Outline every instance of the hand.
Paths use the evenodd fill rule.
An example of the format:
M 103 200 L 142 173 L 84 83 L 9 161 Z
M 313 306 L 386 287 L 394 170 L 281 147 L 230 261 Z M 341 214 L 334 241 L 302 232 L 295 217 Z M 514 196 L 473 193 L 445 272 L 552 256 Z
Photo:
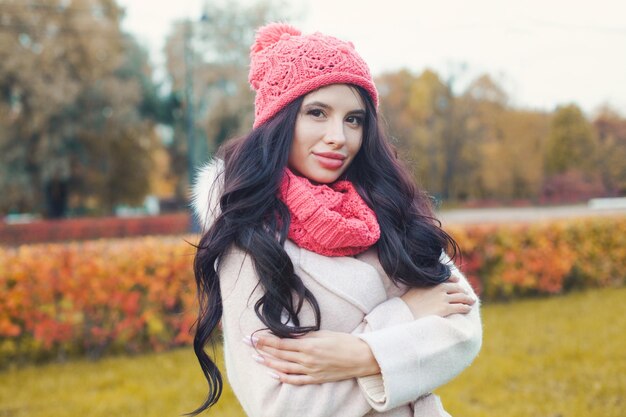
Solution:
M 270 335 L 264 334 L 257 337 L 244 338 L 244 342 L 253 345 L 256 349 L 256 353 L 252 355 L 256 361 L 268 367 L 271 375 L 284 383 L 296 385 L 316 384 L 337 381 L 379 373 L 380 369 L 368 345 L 356 336 L 346 333 L 321 330 L 309 333 L 301 337 L 292 339 L 286 338 L 280 338 Z
M 452 274 L 447 282 L 430 287 L 409 289 L 401 298 L 409 307 L 415 319 L 430 315 L 434 315 L 442 317 L 446 317 L 453 314 L 465 314 L 471 311 L 472 306 L 478 299 L 462 287 L 459 283 L 459 278 Z

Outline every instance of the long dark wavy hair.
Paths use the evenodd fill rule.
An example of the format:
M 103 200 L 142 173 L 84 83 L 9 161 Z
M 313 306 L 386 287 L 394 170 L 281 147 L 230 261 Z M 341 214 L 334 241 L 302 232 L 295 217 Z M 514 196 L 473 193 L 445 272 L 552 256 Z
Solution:
M 217 262 L 233 244 L 250 255 L 264 295 L 254 303 L 255 312 L 263 324 L 277 337 L 293 337 L 320 329 L 320 310 L 315 297 L 305 286 L 284 248 L 290 224 L 290 215 L 286 206 L 276 195 L 287 163 L 297 118 L 303 96 L 288 105 L 269 121 L 243 137 L 226 143 L 217 154 L 224 161 L 223 188 L 219 201 L 220 213 L 198 242 L 194 265 L 199 303 L 199 313 L 194 341 L 194 349 L 209 385 L 208 396 L 204 403 L 190 414 L 195 415 L 214 405 L 221 395 L 223 383 L 221 373 L 205 349 L 222 316 L 222 303 Z M 354 85 L 366 107 L 362 146 L 342 178 L 352 182 L 359 193 L 376 214 L 382 233 L 376 245 L 381 265 L 392 280 L 410 287 L 421 287 L 435 285 L 446 281 L 451 274 L 449 266 L 439 262 L 443 250 L 453 258 L 458 254 L 458 245 L 440 226 L 433 214 L 429 196 L 416 188 L 409 172 L 398 160 L 379 123 L 376 109 L 369 95 L 360 87 Z M 315 325 L 301 327 L 298 315 L 307 302 L 315 314 Z

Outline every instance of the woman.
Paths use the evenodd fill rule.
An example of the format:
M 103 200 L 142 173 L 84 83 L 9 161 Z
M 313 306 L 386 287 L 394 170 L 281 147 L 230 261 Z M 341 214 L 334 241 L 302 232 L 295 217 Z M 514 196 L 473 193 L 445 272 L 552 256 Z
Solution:
M 216 160 L 202 171 L 194 189 L 194 207 L 204 226 L 194 265 L 198 287 L 200 310 L 194 348 L 209 384 L 209 396 L 196 414 L 218 401 L 223 383 L 218 369 L 204 349 L 221 319 L 223 331 L 225 359 L 229 382 L 248 416 L 448 416 L 432 390 L 453 378 L 472 362 L 480 348 L 482 335 L 476 295 L 445 253 L 456 254 L 456 245 L 432 216 L 428 197 L 416 189 L 379 128 L 377 117 L 378 94 L 367 66 L 351 44 L 319 33 L 304 35 L 286 24 L 271 24 L 260 29 L 251 50 L 250 86 L 256 91 L 254 128 L 247 136 L 231 142 L 221 149 Z

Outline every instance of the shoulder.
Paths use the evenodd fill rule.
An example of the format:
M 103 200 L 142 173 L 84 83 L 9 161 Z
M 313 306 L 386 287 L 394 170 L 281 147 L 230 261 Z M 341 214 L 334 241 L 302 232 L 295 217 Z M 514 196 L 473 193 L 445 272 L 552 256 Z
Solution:
M 223 179 L 224 163 L 221 159 L 216 158 L 210 161 L 198 170 L 192 185 L 192 194 L 191 205 L 194 214 L 198 219 L 203 230 L 207 230 L 219 213 L 219 200 L 223 190 L 224 178 Z

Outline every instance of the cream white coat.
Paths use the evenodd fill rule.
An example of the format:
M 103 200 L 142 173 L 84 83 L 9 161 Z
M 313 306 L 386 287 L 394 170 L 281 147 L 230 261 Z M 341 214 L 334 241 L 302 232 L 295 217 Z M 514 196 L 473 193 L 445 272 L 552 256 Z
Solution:
M 438 397 L 430 393 L 456 376 L 471 363 L 480 350 L 482 337 L 478 302 L 468 314 L 457 314 L 444 318 L 432 315 L 415 320 L 407 305 L 399 298 L 407 289 L 393 284 L 382 268 L 374 248 L 354 257 L 326 257 L 301 248 L 288 240 L 285 247 L 297 274 L 317 299 L 321 312 L 321 329 L 351 333 L 368 343 L 381 369 L 380 375 L 321 384 L 300 386 L 282 384 L 270 376 L 266 367 L 254 361 L 252 348 L 241 342 L 243 338 L 265 327 L 255 314 L 254 303 L 263 295 L 251 259 L 244 251 L 234 247 L 218 262 L 223 306 L 222 321 L 226 369 L 229 382 L 247 414 L 252 417 L 330 417 L 390 416 L 399 417 L 426 417 L 449 416 L 444 410 Z M 201 170 L 194 187 L 194 209 L 206 229 L 219 211 L 218 204 L 222 163 L 212 163 Z M 306 305 L 299 317 L 302 325 L 313 324 L 312 310 Z M 456 267 L 452 266 L 461 283 L 473 294 L 470 285 Z M 441 262 L 450 262 L 444 254 Z

